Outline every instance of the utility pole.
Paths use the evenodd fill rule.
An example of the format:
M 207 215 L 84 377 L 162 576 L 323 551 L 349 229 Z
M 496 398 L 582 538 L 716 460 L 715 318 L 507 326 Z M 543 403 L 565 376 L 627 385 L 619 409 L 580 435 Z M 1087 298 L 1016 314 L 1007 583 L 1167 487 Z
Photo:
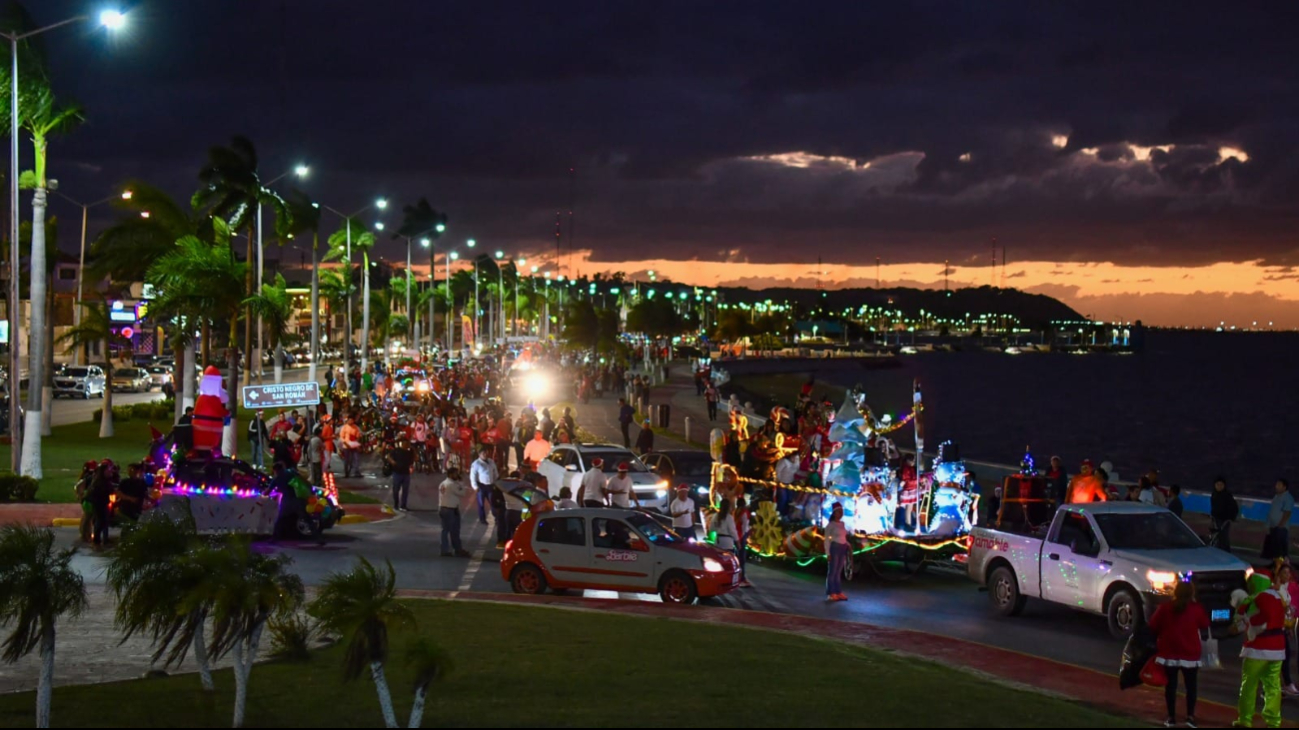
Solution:
M 880 257 L 876 257 L 877 280 L 876 287 L 877 289 L 881 288 L 880 265 Z
M 949 283 L 950 261 L 945 259 L 944 268 L 944 289 L 945 293 L 949 292 Z
M 991 285 L 995 288 L 997 283 L 996 279 L 997 257 L 997 240 L 994 236 L 992 240 L 992 266 Z

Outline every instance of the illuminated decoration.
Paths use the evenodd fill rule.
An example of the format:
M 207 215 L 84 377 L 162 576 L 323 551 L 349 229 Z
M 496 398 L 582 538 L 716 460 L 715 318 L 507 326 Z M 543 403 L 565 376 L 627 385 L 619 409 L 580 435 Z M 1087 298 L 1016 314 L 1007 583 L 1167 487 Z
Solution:
M 1035 461 L 1028 447 L 1026 446 L 1024 457 L 1022 459 L 1020 465 L 1020 473 L 1024 475 L 1036 475 L 1037 471 L 1035 467 Z
M 750 546 L 756 549 L 759 553 L 766 554 L 774 553 L 780 549 L 784 536 L 780 526 L 780 519 L 774 503 L 770 501 L 762 501 L 753 515 L 753 521 L 749 541 Z
M 326 497 L 335 503 L 339 501 L 339 493 L 333 473 L 326 471 L 323 476 L 323 487 Z
M 121 337 L 127 339 L 131 339 L 134 334 L 134 330 L 130 326 L 126 327 L 121 327 L 120 332 Z

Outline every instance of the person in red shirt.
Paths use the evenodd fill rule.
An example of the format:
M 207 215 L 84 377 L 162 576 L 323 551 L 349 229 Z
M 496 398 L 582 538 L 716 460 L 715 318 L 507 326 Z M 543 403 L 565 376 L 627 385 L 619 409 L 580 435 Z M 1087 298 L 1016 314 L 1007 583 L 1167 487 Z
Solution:
M 1194 584 L 1190 582 L 1179 582 L 1175 588 L 1172 602 L 1160 605 L 1150 620 L 1149 627 L 1157 636 L 1156 662 L 1164 667 L 1168 680 L 1164 690 L 1168 717 L 1164 727 L 1176 727 L 1176 703 L 1179 673 L 1185 678 L 1187 723 L 1189 727 L 1196 727 L 1195 712 L 1197 697 L 1198 675 L 1202 654 L 1201 633 L 1210 630 L 1210 616 L 1196 600 Z

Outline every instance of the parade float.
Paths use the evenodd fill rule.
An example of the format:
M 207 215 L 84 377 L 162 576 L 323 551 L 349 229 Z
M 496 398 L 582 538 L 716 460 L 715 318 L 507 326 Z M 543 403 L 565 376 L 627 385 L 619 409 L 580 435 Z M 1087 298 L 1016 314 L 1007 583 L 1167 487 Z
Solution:
M 803 423 L 796 425 L 786 408 L 774 408 L 769 425 L 756 435 L 748 433 L 748 419 L 741 413 L 733 413 L 729 435 L 714 431 L 712 492 L 713 502 L 747 492 L 752 494 L 749 549 L 758 558 L 789 560 L 806 566 L 824 558 L 823 529 L 835 504 L 842 505 L 854 556 L 845 571 L 850 575 L 864 566 L 887 578 L 911 577 L 933 562 L 961 562 L 968 550 L 968 537 L 977 517 L 978 496 L 968 489 L 965 465 L 954 442 L 941 443 L 930 470 L 918 469 L 910 456 L 902 457 L 892 446 L 890 435 L 910 425 L 914 430 L 917 454 L 924 454 L 924 405 L 917 382 L 910 411 L 899 418 L 874 415 L 860 390 L 850 393 L 841 408 L 805 406 Z M 785 457 L 798 460 L 798 479 L 772 479 Z M 742 476 L 735 464 L 744 463 L 752 476 Z M 745 452 L 738 463 L 735 453 Z
M 168 436 L 156 430 L 143 466 L 152 486 L 142 519 L 165 516 L 175 519 L 192 519 L 199 533 L 272 535 L 280 512 L 280 495 L 272 489 L 270 477 L 247 462 L 220 454 L 221 427 L 229 416 L 228 401 L 218 372 L 210 368 L 204 374 L 195 406 L 195 426 L 177 426 Z M 290 484 L 304 507 L 294 527 L 300 536 L 310 536 L 317 522 L 323 530 L 332 527 L 343 515 L 332 473 L 325 473 L 322 485 L 312 485 L 295 472 Z

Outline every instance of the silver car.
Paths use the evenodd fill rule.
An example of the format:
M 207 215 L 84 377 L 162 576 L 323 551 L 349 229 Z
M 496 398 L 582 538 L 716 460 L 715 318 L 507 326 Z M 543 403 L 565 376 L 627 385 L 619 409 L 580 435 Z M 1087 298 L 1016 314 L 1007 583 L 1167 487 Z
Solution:
M 61 396 L 88 399 L 92 397 L 103 397 L 107 386 L 107 380 L 102 369 L 96 365 L 71 367 L 61 374 L 54 378 L 53 396 L 57 397 Z
M 172 369 L 174 368 L 160 365 L 154 365 L 146 368 L 150 378 L 150 388 L 158 388 L 165 389 L 172 379 Z
M 147 391 L 151 386 L 150 374 L 145 369 L 138 367 L 123 367 L 115 370 L 113 374 L 112 385 L 114 392 L 126 391 L 135 393 Z

